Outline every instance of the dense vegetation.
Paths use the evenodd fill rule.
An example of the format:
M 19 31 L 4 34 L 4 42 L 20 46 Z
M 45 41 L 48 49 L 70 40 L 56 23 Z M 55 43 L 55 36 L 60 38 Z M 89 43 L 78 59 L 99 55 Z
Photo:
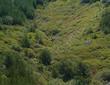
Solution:
M 101 0 L 81 0 L 81 3 L 93 3 L 96 2 Z
M 1 61 L 2 59 L 1 64 L 2 68 L 1 66 L 0 77 L 0 85 L 16 85 L 14 84 L 19 85 L 24 85 L 24 84 L 28 85 L 32 85 L 36 84 L 36 82 L 33 77 L 33 73 L 32 73 L 30 68 L 27 68 L 27 64 L 26 63 L 21 56 L 18 55 L 18 53 L 12 52 L 8 52 L 4 54 L 1 54 L 0 57 Z
M 25 18 L 32 19 L 34 18 L 34 11 L 37 5 L 39 4 L 43 5 L 43 1 L 41 0 L 21 0 L 23 1 L 15 0 L 7 0 L 9 1 L 5 0 L 0 0 L 0 20 L 1 22 L 0 23 L 6 24 L 10 25 L 8 24 L 21 24 L 27 19 Z
M 109 85 L 110 81 L 110 21 L 109 23 L 110 17 L 110 6 L 108 0 L 51 0 L 0 0 L 0 85 Z
M 110 8 L 109 7 L 105 8 L 105 9 L 102 15 L 101 26 L 102 31 L 106 34 L 109 34 L 110 32 L 110 21 L 109 23 L 110 17 Z

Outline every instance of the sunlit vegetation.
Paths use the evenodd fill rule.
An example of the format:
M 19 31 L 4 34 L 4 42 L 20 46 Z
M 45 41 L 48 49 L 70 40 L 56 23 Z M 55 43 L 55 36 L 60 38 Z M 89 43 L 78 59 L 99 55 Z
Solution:
M 109 85 L 110 81 L 110 21 L 109 23 L 110 17 L 110 8 L 108 0 L 51 0 L 0 0 L 0 85 Z

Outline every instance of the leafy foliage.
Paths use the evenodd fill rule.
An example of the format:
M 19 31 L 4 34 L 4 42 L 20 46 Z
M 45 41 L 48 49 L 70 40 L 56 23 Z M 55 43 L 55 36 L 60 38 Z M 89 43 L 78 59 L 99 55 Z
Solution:
M 73 63 L 71 60 L 64 60 L 55 65 L 55 67 L 53 67 L 53 77 L 57 77 L 63 79 L 63 81 L 67 82 L 68 81 L 73 80 L 71 79 L 78 80 L 78 83 L 83 83 L 83 85 L 87 84 L 89 82 L 90 74 L 88 68 L 85 64 L 74 61 Z
M 37 5 L 36 0 L 21 0 L 23 1 L 15 0 L 7 0 L 9 1 L 5 0 L 0 0 L 0 16 L 3 20 L 2 21 L 3 24 L 21 24 L 25 21 L 26 17 L 30 19 L 32 19 L 34 16 L 34 10 Z M 9 20 L 11 20 L 11 23 L 8 23 Z M 6 17 L 5 19 L 4 21 L 4 17 Z M 8 16 L 10 17 L 7 17 Z
M 22 47 L 28 48 L 32 45 L 31 44 L 29 37 L 28 38 L 27 34 L 25 34 L 22 39 L 21 42 Z
M 50 54 L 49 50 L 45 49 L 41 52 L 41 54 L 39 58 L 41 63 L 45 65 L 46 65 L 46 66 L 51 64 L 52 59 L 51 52 Z
M 109 7 L 105 9 L 102 15 L 102 19 L 100 24 L 101 28 L 101 29 L 105 34 L 109 34 L 110 32 L 110 21 L 109 23 L 110 17 L 110 7 Z
M 108 84 L 110 77 L 110 71 L 105 69 L 110 68 L 110 35 L 105 35 L 99 30 L 99 27 L 103 31 L 102 25 L 101 24 L 103 20 L 100 22 L 101 13 L 103 9 L 103 4 L 100 2 L 95 2 L 98 0 L 90 0 L 89 4 L 79 4 L 80 0 L 21 0 L 23 1 L 15 0 L 0 0 L 0 85 L 104 85 Z M 13 4 L 9 1 L 14 1 L 14 4 Z M 39 4 L 37 7 L 37 10 L 35 6 Z M 104 22 L 105 24 L 109 23 L 108 22 Z M 104 25 L 105 26 L 109 27 L 109 25 Z M 6 4 L 4 7 L 4 1 Z M 33 20 L 27 20 L 31 18 Z M 20 23 L 22 25 L 16 25 Z M 49 3 L 49 1 L 53 1 Z M 108 30 L 107 33 L 108 34 Z
M 0 55 L 0 56 L 5 57 L 3 65 L 6 67 L 2 69 L 3 72 L 1 76 L 0 74 L 0 82 L 1 80 L 0 85 L 16 85 L 14 84 L 19 85 L 25 85 L 23 84 L 31 85 L 35 84 L 34 77 L 32 77 L 32 73 L 33 74 L 30 69 L 29 69 L 27 65 L 23 59 L 23 58 L 18 55 L 19 54 L 12 52 L 14 53 L 7 52 L 7 54 Z

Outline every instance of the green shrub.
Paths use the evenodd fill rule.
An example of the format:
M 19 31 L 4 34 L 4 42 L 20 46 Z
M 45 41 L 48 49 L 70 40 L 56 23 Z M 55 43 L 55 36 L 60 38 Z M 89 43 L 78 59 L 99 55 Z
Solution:
M 44 49 L 41 53 L 39 57 L 41 63 L 47 66 L 48 65 L 50 65 L 52 60 L 52 56 L 48 49 Z
M 95 34 L 93 34 L 91 35 L 92 39 L 97 39 L 99 37 Z
M 88 85 L 90 76 L 90 71 L 88 69 L 87 65 L 83 64 L 85 63 L 80 63 L 76 61 L 72 60 L 70 60 L 66 59 L 68 60 L 63 60 L 58 63 L 54 66 L 53 65 L 53 69 L 52 73 L 54 78 L 59 78 L 66 82 L 72 80 L 73 79 L 79 81 L 75 84 L 82 85 L 86 85 L 87 84 Z M 82 83 L 83 84 L 78 84 L 78 83 Z
M 80 78 L 81 76 L 85 78 L 91 77 L 90 76 L 90 74 L 89 67 L 85 64 L 81 62 L 78 64 L 78 69 L 77 67 L 78 71 L 77 73 L 79 73 L 76 75 L 79 75 Z
M 103 70 L 98 72 L 95 77 L 95 79 L 103 83 L 107 83 L 110 82 L 110 69 L 103 69 Z
M 58 75 L 63 77 L 61 78 L 65 81 L 71 80 L 73 77 L 74 79 L 74 77 L 76 74 L 76 69 L 75 71 L 76 67 L 75 65 L 77 64 L 72 65 L 74 64 L 70 61 L 62 61 L 59 65 L 59 66 L 58 70 L 60 75 Z
M 22 50 L 21 46 L 17 44 L 13 44 L 11 47 L 14 51 L 21 52 Z
M 25 35 L 24 33 L 23 39 L 22 37 L 21 43 L 22 47 L 27 48 L 29 48 L 31 45 L 31 43 L 29 38 L 26 33 Z
M 1 55 L 0 56 L 2 56 L 4 60 L 4 64 L 5 68 L 3 70 L 2 74 L 0 76 L 0 85 L 16 85 L 14 84 L 19 85 L 26 85 L 24 84 L 29 85 L 36 85 L 36 82 L 34 81 L 34 77 L 32 72 L 30 68 L 28 66 L 26 62 L 27 61 L 24 61 L 23 57 L 21 57 L 18 53 L 12 52 L 9 52 L 5 53 Z M 1 73 L 1 68 L 0 71 Z
M 36 32 L 35 39 L 36 37 L 36 43 L 39 44 L 43 45 L 47 44 L 48 37 L 47 36 L 44 32 L 37 29 Z
M 49 35 L 54 36 L 55 36 L 60 33 L 60 30 L 56 29 L 54 29 L 50 31 Z
M 24 53 L 25 51 L 25 56 L 29 58 L 34 58 L 35 57 L 35 53 L 32 49 L 29 48 L 25 49 Z
M 106 34 L 109 34 L 110 32 L 110 20 L 109 22 L 110 18 L 110 7 L 109 7 L 105 9 L 102 15 L 102 18 L 100 23 L 100 27 L 102 31 Z
M 30 32 L 34 32 L 35 34 L 35 32 L 38 27 L 36 23 L 34 21 L 33 24 L 32 24 L 27 28 L 29 28 L 28 31 Z

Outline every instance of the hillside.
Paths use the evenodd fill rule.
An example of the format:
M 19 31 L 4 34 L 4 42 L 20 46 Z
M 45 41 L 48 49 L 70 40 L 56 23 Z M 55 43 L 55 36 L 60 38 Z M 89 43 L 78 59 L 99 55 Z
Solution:
M 51 0 L 43 5 L 36 4 L 36 8 L 33 8 L 33 14 L 31 19 L 26 16 L 25 12 L 24 12 L 23 16 L 25 16 L 25 21 L 16 24 L 4 23 L 0 23 L 0 85 L 109 85 L 110 81 L 110 30 L 109 32 L 110 23 L 108 22 L 110 18 L 110 10 L 107 15 L 103 16 L 106 9 L 110 9 L 109 5 L 104 4 L 98 0 L 96 2 L 88 3 L 80 3 L 80 0 Z M 0 19 L 4 19 L 7 17 L 1 17 L 0 15 Z M 108 15 L 108 18 L 104 17 Z

